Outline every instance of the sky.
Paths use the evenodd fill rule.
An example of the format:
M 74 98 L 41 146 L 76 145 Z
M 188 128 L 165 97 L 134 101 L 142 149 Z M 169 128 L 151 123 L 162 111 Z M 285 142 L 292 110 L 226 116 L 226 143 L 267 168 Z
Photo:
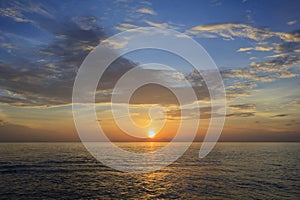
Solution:
M 234 1 L 159 0 L 149 1 L 117 0 L 67 1 L 2 1 L 0 5 L 0 142 L 36 141 L 79 141 L 72 115 L 72 90 L 77 71 L 88 53 L 102 41 L 120 32 L 139 27 L 152 27 L 173 29 L 191 37 L 203 46 L 219 68 L 225 85 L 227 100 L 227 108 L 226 121 L 219 141 L 300 141 L 300 88 L 299 69 L 300 61 L 300 3 L 296 1 L 252 1 L 248 0 Z M 184 120 L 193 124 L 195 109 L 200 109 L 201 117 L 196 140 L 202 141 L 211 117 L 209 94 L 199 74 L 194 74 L 191 66 L 183 60 L 171 54 L 164 52 L 146 50 L 130 53 L 120 58 L 113 63 L 102 79 L 104 86 L 98 87 L 96 98 L 97 119 L 109 138 L 114 141 L 170 141 L 179 125 L 180 115 L 176 99 L 172 93 L 165 88 L 155 85 L 149 85 L 138 89 L 130 101 L 131 114 L 135 123 L 145 127 L 150 121 L 147 110 L 153 105 L 161 105 L 166 109 L 167 117 L 165 126 L 159 131 L 152 127 L 149 138 L 142 140 L 127 135 L 118 128 L 112 117 L 109 103 L 113 86 L 120 77 L 129 70 L 145 63 L 154 62 L 170 65 L 181 72 L 175 76 L 169 71 L 149 69 L 149 76 L 158 77 L 166 81 L 172 75 L 174 81 L 184 77 L 192 83 L 200 103 L 189 108 Z M 121 111 L 124 107 L 118 105 Z

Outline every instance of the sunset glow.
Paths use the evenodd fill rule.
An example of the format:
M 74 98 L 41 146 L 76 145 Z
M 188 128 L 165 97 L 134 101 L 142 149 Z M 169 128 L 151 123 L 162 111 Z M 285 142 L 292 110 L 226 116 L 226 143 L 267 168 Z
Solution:
M 217 65 L 223 80 L 226 93 L 226 121 L 220 137 L 220 141 L 300 141 L 299 107 L 300 103 L 299 87 L 300 63 L 299 1 L 268 3 L 259 4 L 252 1 L 230 2 L 216 1 L 192 1 L 188 3 L 184 1 L 102 1 L 77 2 L 70 7 L 70 3 L 61 1 L 32 3 L 25 1 L 5 1 L 0 7 L 1 28 L 0 47 L 1 56 L 0 71 L 0 142 L 49 141 L 80 141 L 74 125 L 72 110 L 72 94 L 74 82 L 79 68 L 87 56 L 100 42 L 129 29 L 148 26 L 172 29 L 185 34 L 201 44 Z M 145 141 L 150 138 L 154 141 L 172 141 L 182 120 L 189 129 L 179 140 L 185 141 L 190 136 L 193 122 L 199 120 L 195 113 L 200 110 L 201 123 L 197 130 L 196 141 L 203 141 L 212 115 L 210 94 L 203 79 L 199 73 L 195 73 L 193 66 L 180 57 L 167 52 L 145 49 L 125 54 L 112 63 L 102 76 L 95 95 L 97 120 L 109 138 L 114 141 Z M 128 107 L 133 124 L 125 123 L 126 132 L 117 125 L 111 110 L 111 99 L 114 87 L 119 79 L 133 69 L 149 63 L 159 63 L 173 68 L 177 72 L 163 68 L 149 66 L 143 69 L 148 78 L 155 82 L 166 83 L 179 94 L 183 94 L 187 91 L 183 80 L 189 81 L 197 97 L 197 102 L 183 102 L 181 109 L 172 91 L 157 84 L 150 84 L 136 88 L 129 102 L 118 102 L 114 104 L 118 114 L 117 120 L 124 122 Z M 107 45 L 115 48 L 117 56 L 119 49 L 127 45 L 127 41 L 111 42 Z M 124 84 L 124 89 L 114 93 L 116 100 L 123 99 L 128 93 Z M 158 110 L 151 113 L 149 107 L 163 107 L 164 113 Z M 126 133 L 140 133 L 143 137 L 134 137 Z M 95 80 L 96 76 L 82 80 Z M 91 126 L 87 126 L 85 131 L 91 131 Z M 144 80 L 140 76 L 133 81 Z M 87 120 L 86 115 L 79 120 Z M 214 113 L 219 116 L 217 108 Z M 105 137 L 98 140 L 105 141 Z
M 160 0 L 91 0 L 87 1 L 35 0 L 0 0 L 0 181 L 0 199 L 209 199 L 300 199 L 300 30 L 300 0 Z

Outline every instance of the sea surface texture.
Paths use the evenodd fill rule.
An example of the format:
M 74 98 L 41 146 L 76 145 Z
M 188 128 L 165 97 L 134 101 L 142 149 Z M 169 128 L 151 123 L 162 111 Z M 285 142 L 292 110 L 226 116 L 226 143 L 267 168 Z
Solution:
M 120 172 L 105 166 L 93 158 L 81 143 L 0 143 L 0 199 L 7 199 L 126 199 L 211 199 L 300 199 L 300 143 L 218 143 L 212 152 L 204 159 L 198 159 L 200 143 L 194 143 L 182 157 L 172 164 L 156 172 L 139 174 Z M 160 143 L 117 143 L 120 147 L 132 151 L 139 151 L 143 152 L 157 149 L 166 144 Z

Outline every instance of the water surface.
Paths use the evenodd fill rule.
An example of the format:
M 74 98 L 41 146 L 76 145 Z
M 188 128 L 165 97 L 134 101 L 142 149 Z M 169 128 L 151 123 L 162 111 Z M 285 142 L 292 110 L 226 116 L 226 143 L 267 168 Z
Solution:
M 72 199 L 76 198 L 103 199 L 125 198 L 138 199 L 167 199 L 171 198 L 190 199 L 300 199 L 300 168 L 299 161 L 300 143 L 218 143 L 214 150 L 204 159 L 198 159 L 198 153 L 201 143 L 194 143 L 188 151 L 176 162 L 156 172 L 139 174 L 119 172 L 103 165 L 94 159 L 85 149 L 81 143 L 0 143 L 0 198 L 7 199 L 54 198 Z M 118 145 L 127 150 L 144 152 L 154 150 L 164 145 L 161 143 L 118 143 Z

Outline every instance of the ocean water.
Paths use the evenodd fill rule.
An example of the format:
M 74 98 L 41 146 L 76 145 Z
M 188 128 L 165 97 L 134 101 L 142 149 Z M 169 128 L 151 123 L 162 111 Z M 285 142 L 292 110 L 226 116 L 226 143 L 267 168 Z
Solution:
M 0 199 L 111 199 L 206 199 L 300 199 L 300 143 L 218 143 L 212 152 L 204 159 L 198 159 L 198 153 L 201 143 L 194 143 L 182 157 L 172 164 L 155 172 L 138 174 L 119 172 L 103 165 L 92 157 L 85 149 L 81 143 L 0 143 Z M 124 143 L 117 144 L 125 149 L 135 151 L 146 151 L 159 148 L 163 143 Z

